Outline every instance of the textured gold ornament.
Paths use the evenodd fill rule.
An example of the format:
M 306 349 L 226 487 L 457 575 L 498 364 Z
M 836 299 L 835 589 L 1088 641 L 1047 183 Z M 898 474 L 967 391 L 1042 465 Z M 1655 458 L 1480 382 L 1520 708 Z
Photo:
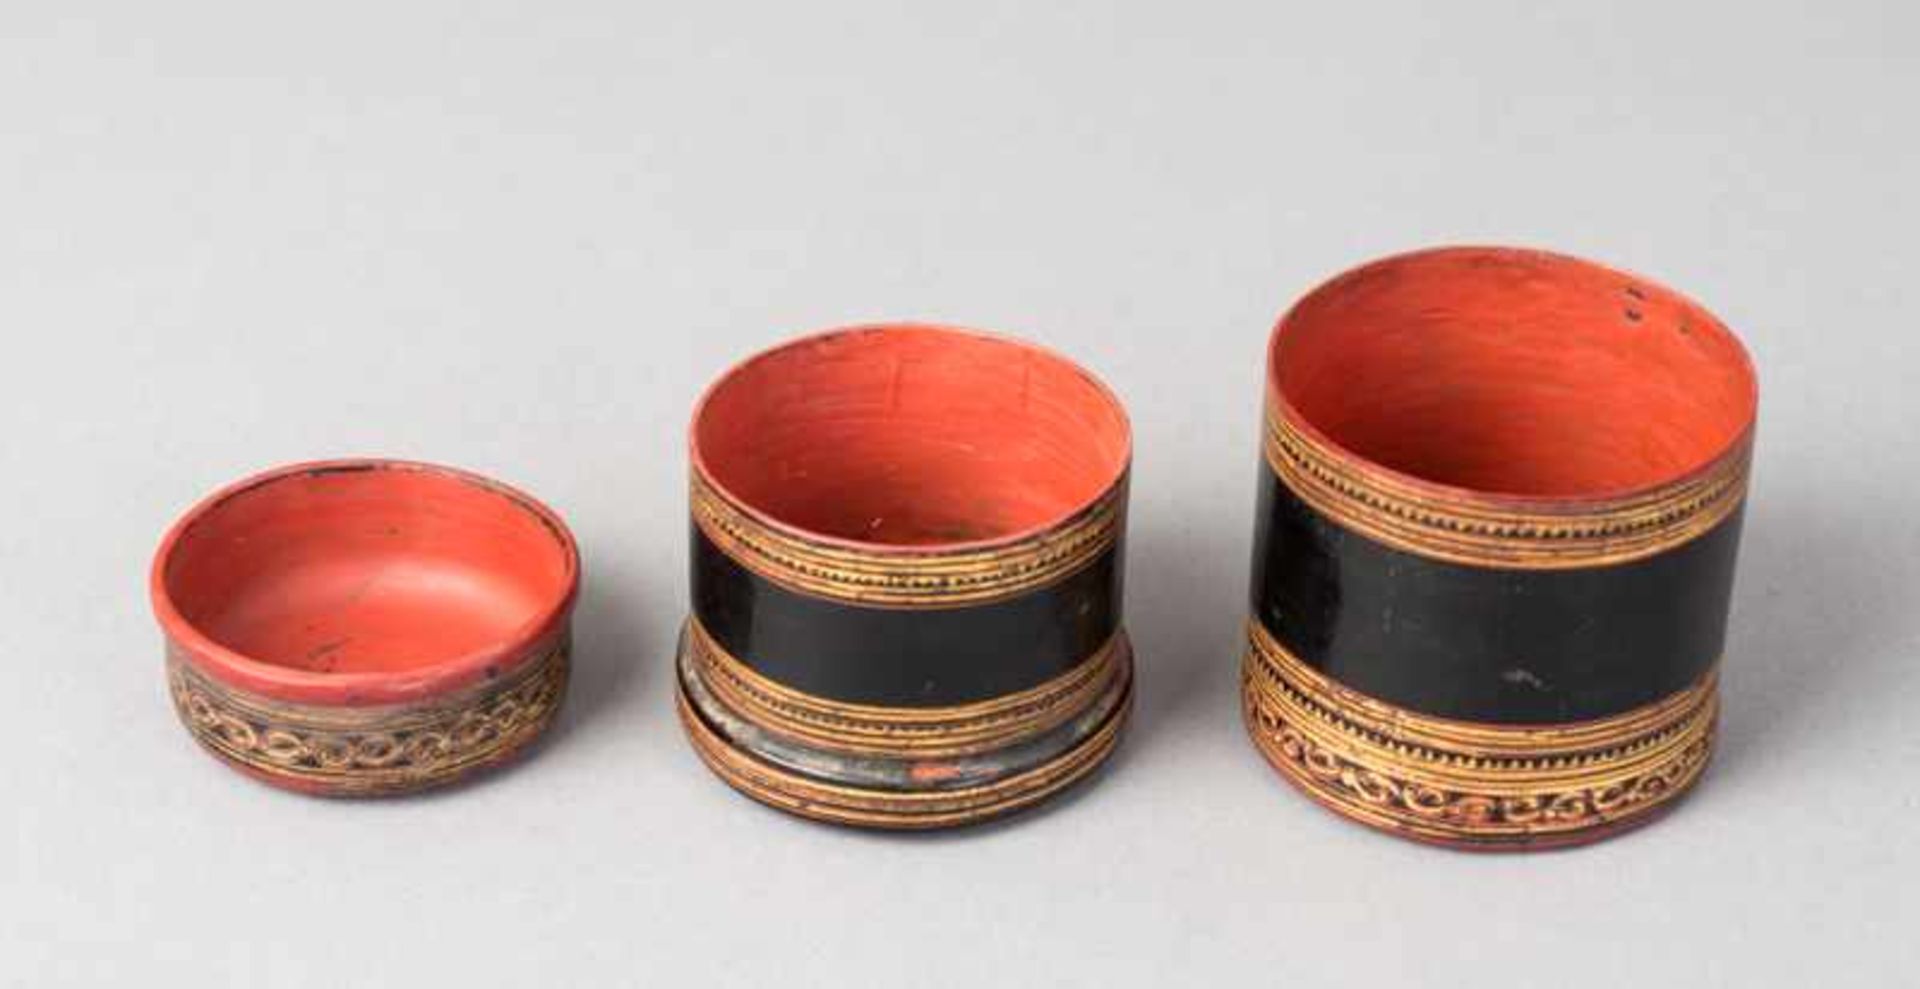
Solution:
M 716 699 L 755 725 L 792 740 L 850 754 L 926 758 L 974 754 L 1002 749 L 1046 732 L 1083 711 L 1102 694 L 1112 690 L 1125 675 L 1123 636 L 1117 634 L 1093 655 L 1067 672 L 1031 689 L 977 703 L 925 708 L 892 707 L 846 703 L 824 699 L 780 684 L 756 672 L 717 644 L 697 619 L 688 620 L 686 650 L 695 673 Z
M 1249 645 L 1243 668 L 1243 699 L 1248 730 L 1261 752 L 1288 780 L 1333 811 L 1377 828 L 1436 843 L 1483 848 L 1537 847 L 1581 843 L 1645 820 L 1682 795 L 1702 773 L 1712 749 L 1718 705 L 1715 674 L 1666 699 L 1615 717 L 1564 725 L 1518 726 L 1478 724 L 1431 717 L 1379 701 L 1340 685 L 1302 663 L 1256 621 L 1249 623 Z
M 981 821 L 1033 804 L 1067 787 L 1096 768 L 1117 745 L 1131 702 L 1131 650 L 1123 633 L 1072 670 L 1034 689 L 985 702 L 930 708 L 900 708 L 836 703 L 772 683 L 723 651 L 693 618 L 682 639 L 677 707 L 686 733 L 703 761 L 727 783 L 758 801 L 805 816 L 834 823 L 894 829 L 938 828 Z
M 828 599 L 876 607 L 958 607 L 1008 599 L 1061 580 L 1089 566 L 1116 543 L 1123 528 L 1125 481 L 1118 484 L 1095 504 L 1062 525 L 1011 544 L 968 550 L 913 549 L 871 550 L 814 542 L 760 521 L 730 501 L 695 473 L 689 493 L 693 517 L 700 530 L 727 556 L 767 580 L 796 591 Z
M 1363 464 L 1300 429 L 1270 404 L 1266 416 L 1265 458 L 1283 483 L 1316 511 L 1349 530 L 1410 553 L 1463 564 L 1520 569 L 1566 569 L 1617 564 L 1658 554 L 1707 533 L 1739 507 L 1746 492 L 1751 449 L 1749 437 L 1701 472 L 1670 485 L 1628 497 L 1560 505 L 1548 500 L 1503 499 L 1417 484 Z
M 439 785 L 507 758 L 542 734 L 557 713 L 569 674 L 569 649 L 564 641 L 542 657 L 523 664 L 505 676 L 444 699 L 413 705 L 346 707 L 288 703 L 216 683 L 176 655 L 168 656 L 169 683 L 176 709 L 185 726 L 207 750 L 247 771 L 312 793 L 341 796 L 370 796 L 413 791 Z

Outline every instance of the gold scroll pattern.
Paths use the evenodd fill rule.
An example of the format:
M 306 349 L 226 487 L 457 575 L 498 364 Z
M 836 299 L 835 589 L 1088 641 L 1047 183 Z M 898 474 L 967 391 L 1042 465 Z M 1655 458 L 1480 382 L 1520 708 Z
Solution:
M 509 757 L 543 733 L 557 713 L 569 675 L 569 648 L 564 640 L 540 658 L 524 664 L 506 676 L 448 698 L 419 704 L 366 707 L 325 706 L 284 702 L 216 683 L 177 656 L 168 657 L 169 683 L 177 714 L 195 738 L 214 754 L 256 775 L 312 793 L 342 796 L 368 796 L 408 792 L 443 784 Z
M 1697 779 L 1710 757 L 1718 708 L 1716 675 L 1665 699 L 1616 717 L 1564 725 L 1514 726 L 1480 724 L 1429 717 L 1382 702 L 1339 685 L 1295 658 L 1257 622 L 1249 622 L 1249 645 L 1243 668 L 1243 700 L 1248 730 L 1260 751 L 1284 777 L 1331 810 L 1377 828 L 1436 843 L 1485 848 L 1548 847 L 1592 840 L 1645 819 L 1684 793 Z

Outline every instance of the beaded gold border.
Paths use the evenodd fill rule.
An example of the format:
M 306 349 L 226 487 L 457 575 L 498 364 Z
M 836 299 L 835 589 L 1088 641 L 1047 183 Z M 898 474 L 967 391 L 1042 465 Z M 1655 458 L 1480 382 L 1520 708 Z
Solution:
M 1119 633 L 1071 670 L 1033 688 L 985 701 L 962 705 L 916 708 L 852 704 L 825 699 L 782 685 L 757 672 L 719 646 L 696 617 L 688 619 L 686 647 L 695 672 L 715 698 L 758 727 L 796 741 L 849 754 L 923 758 L 975 754 L 1004 748 L 1051 730 L 1087 708 L 1123 675 L 1123 637 Z
M 1615 717 L 1566 725 L 1514 726 L 1479 724 L 1431 717 L 1391 705 L 1339 685 L 1293 656 L 1257 621 L 1251 621 L 1243 670 L 1244 713 L 1250 735 L 1266 759 L 1289 781 L 1331 810 L 1376 828 L 1429 842 L 1475 848 L 1534 848 L 1583 843 L 1642 822 L 1672 803 L 1695 783 L 1711 755 L 1718 709 L 1717 679 L 1714 674 L 1668 698 Z
M 1414 483 L 1370 466 L 1305 432 L 1269 402 L 1266 412 L 1265 458 L 1282 482 L 1311 507 L 1346 528 L 1403 551 L 1456 563 L 1520 569 L 1566 569 L 1623 563 L 1661 553 L 1707 533 L 1740 506 L 1747 488 L 1751 449 L 1750 435 L 1707 469 L 1681 481 L 1644 494 L 1604 501 L 1573 503 L 1564 508 L 1490 496 L 1478 497 Z
M 541 735 L 551 724 L 563 698 L 570 671 L 569 648 L 565 638 L 550 651 L 499 679 L 446 698 L 415 705 L 355 707 L 287 703 L 217 683 L 171 650 L 167 659 L 170 694 L 183 724 L 202 746 L 228 763 L 266 781 L 310 793 L 333 796 L 378 796 L 410 792 L 445 784 L 509 757 Z
M 960 607 L 1008 599 L 1062 580 L 1091 564 L 1116 544 L 1123 528 L 1126 493 L 1124 478 L 1096 503 L 1059 526 L 1011 544 L 961 551 L 856 549 L 811 541 L 759 521 L 694 472 L 690 485 L 690 507 L 696 525 L 721 551 L 759 576 L 790 589 L 818 597 L 874 607 Z

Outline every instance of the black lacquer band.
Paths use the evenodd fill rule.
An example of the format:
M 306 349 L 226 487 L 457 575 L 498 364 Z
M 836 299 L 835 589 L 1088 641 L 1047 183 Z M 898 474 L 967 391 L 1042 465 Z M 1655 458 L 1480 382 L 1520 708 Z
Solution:
M 1267 630 L 1304 663 L 1371 697 L 1429 715 L 1496 724 L 1552 724 L 1608 717 L 1658 700 L 1699 682 L 1721 656 L 1741 519 L 1737 511 L 1700 537 L 1660 554 L 1627 563 L 1566 570 L 1501 569 L 1446 562 L 1394 549 L 1331 522 L 1305 503 L 1262 464 L 1252 590 L 1254 614 Z
M 691 580 L 695 615 L 719 644 L 758 672 L 788 687 L 832 701 L 905 707 L 944 706 L 986 700 L 1035 687 L 1066 672 L 1097 652 L 1119 628 L 1123 548 L 1118 542 L 1085 567 L 1054 582 L 1005 600 L 957 608 L 907 610 L 856 605 L 800 593 L 758 576 L 718 549 L 698 526 L 691 527 Z

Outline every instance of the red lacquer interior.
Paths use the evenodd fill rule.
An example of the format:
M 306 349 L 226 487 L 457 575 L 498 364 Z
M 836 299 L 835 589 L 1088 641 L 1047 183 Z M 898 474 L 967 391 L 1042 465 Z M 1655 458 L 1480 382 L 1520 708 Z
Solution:
M 1568 257 L 1518 250 L 1459 248 L 1412 254 L 1367 266 L 1324 285 L 1293 308 L 1276 333 L 1269 366 L 1273 386 L 1299 419 L 1353 454 L 1414 478 L 1488 492 L 1535 496 L 1603 497 L 1670 482 L 1714 461 L 1742 436 L 1756 413 L 1753 371 L 1741 345 L 1714 317 L 1684 297 L 1635 277 Z
M 577 569 L 570 541 L 542 511 L 475 478 L 414 465 L 323 465 L 284 473 L 216 500 L 183 524 L 163 559 L 158 578 L 178 617 L 218 645 L 257 662 L 321 674 L 392 673 L 420 670 L 509 645 L 569 598 Z
M 963 543 L 1010 537 L 1061 522 L 1097 500 L 1126 471 L 1131 442 L 1124 412 L 1109 391 L 1078 367 L 1049 352 L 1012 340 L 931 326 L 886 326 L 834 332 L 794 342 L 742 363 L 715 385 L 696 414 L 692 436 L 695 460 L 711 481 L 740 503 L 770 519 L 820 536 L 903 547 Z

